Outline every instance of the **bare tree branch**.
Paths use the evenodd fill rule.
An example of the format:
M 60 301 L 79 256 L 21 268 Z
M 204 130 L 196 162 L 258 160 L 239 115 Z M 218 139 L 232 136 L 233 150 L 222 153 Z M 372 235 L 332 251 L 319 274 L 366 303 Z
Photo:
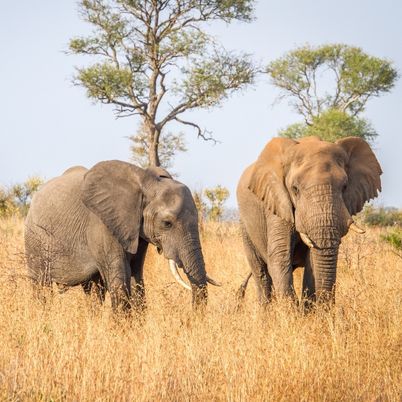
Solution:
M 200 126 L 195 123 L 183 120 L 175 116 L 174 120 L 175 120 L 182 124 L 191 126 L 197 130 L 197 136 L 201 138 L 206 141 L 211 141 L 215 144 L 219 142 L 218 141 L 212 137 L 212 133 L 204 129 L 203 131 L 200 127 Z

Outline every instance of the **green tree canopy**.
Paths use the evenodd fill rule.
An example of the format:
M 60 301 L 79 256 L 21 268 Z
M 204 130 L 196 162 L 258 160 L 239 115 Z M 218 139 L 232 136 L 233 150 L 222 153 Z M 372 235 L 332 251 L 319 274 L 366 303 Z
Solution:
M 279 136 L 297 139 L 302 137 L 315 135 L 326 141 L 334 142 L 338 139 L 350 136 L 354 136 L 361 137 L 368 141 L 372 140 L 378 135 L 372 126 L 366 119 L 352 116 L 347 113 L 337 109 L 329 109 L 316 116 L 314 116 L 311 124 L 301 123 L 296 123 L 289 126 L 285 129 L 279 131 Z
M 342 44 L 330 44 L 317 47 L 303 46 L 289 52 L 282 57 L 270 63 L 266 71 L 270 75 L 272 83 L 281 90 L 279 99 L 288 98 L 291 105 L 304 119 L 304 123 L 297 123 L 280 132 L 282 136 L 297 137 L 316 134 L 332 140 L 349 135 L 356 135 L 370 140 L 377 135 L 369 122 L 359 116 L 364 110 L 368 100 L 390 91 L 398 77 L 398 73 L 390 61 L 368 55 L 362 49 Z
M 99 102 L 114 105 L 116 115 L 120 117 L 136 115 L 140 116 L 143 129 L 141 141 L 145 140 L 149 164 L 160 166 L 159 147 L 163 140 L 162 132 L 169 123 L 174 122 L 192 127 L 197 131 L 199 138 L 212 139 L 211 135 L 197 123 L 182 116 L 187 112 L 199 108 L 209 108 L 217 106 L 233 92 L 253 82 L 254 68 L 248 55 L 229 52 L 219 46 L 213 38 L 205 32 L 205 25 L 213 21 L 248 21 L 252 20 L 253 0 L 80 0 L 80 16 L 94 28 L 91 36 L 71 38 L 69 48 L 71 53 L 93 56 L 95 61 L 90 67 L 78 68 L 74 83 L 85 88 L 89 97 Z

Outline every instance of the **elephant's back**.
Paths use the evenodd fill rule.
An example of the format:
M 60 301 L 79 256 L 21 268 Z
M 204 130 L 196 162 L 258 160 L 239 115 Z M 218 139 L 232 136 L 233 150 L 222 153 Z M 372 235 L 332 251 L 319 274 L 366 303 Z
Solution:
M 77 174 L 78 173 L 83 173 L 84 176 L 88 169 L 82 166 L 78 165 L 67 169 L 67 170 L 63 172 L 62 176 L 69 175 L 73 173 Z
M 34 216 L 39 215 L 57 215 L 57 211 L 64 212 L 68 206 L 72 206 L 76 204 L 80 204 L 80 200 L 81 184 L 87 169 L 80 167 L 73 167 L 64 172 L 62 175 L 52 179 L 45 183 L 33 197 L 29 214 Z
M 68 244 L 68 240 L 75 237 L 77 233 L 85 224 L 88 219 L 88 212 L 81 201 L 81 184 L 86 171 L 85 168 L 76 169 L 74 168 L 60 176 L 53 179 L 44 184 L 38 192 L 34 196 L 26 220 L 26 237 L 32 236 L 38 240 L 38 237 L 50 237 Z

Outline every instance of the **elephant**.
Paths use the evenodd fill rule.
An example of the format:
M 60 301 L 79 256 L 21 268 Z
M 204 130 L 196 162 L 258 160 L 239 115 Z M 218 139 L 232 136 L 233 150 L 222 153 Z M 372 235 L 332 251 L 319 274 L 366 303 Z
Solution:
M 238 296 L 243 298 L 250 275 L 255 279 L 259 302 L 264 306 L 272 300 L 273 295 L 292 299 L 298 304 L 293 284 L 293 270 L 298 267 L 304 267 L 302 290 L 303 305 L 307 308 L 317 304 L 332 305 L 335 300 L 335 289 L 338 253 L 342 237 L 351 229 L 361 233 L 365 232 L 353 221 L 352 216 L 361 211 L 365 202 L 376 197 L 381 189 L 381 167 L 368 143 L 359 137 L 348 137 L 340 139 L 333 143 L 322 140 L 318 137 L 312 136 L 295 140 L 288 138 L 273 138 L 265 147 L 255 163 L 246 169 L 239 180 L 237 191 L 241 229 L 245 252 L 251 271 L 239 289 Z
M 198 230 L 198 213 L 190 191 L 185 185 L 175 180 L 163 169 L 158 167 L 142 168 L 126 162 L 112 160 L 99 162 L 89 170 L 81 166 L 70 168 L 61 175 L 45 183 L 34 196 L 25 223 L 25 245 L 28 275 L 36 285 L 51 286 L 52 282 L 64 289 L 81 284 L 87 293 L 93 286 L 98 287 L 98 297 L 104 298 L 104 287 L 110 294 L 113 311 L 130 311 L 132 306 L 145 306 L 145 293 L 143 275 L 143 265 L 149 243 L 155 245 L 159 253 L 169 260 L 169 267 L 176 280 L 185 287 L 192 290 L 192 302 L 195 309 L 202 309 L 207 303 L 207 284 L 220 285 L 207 275 Z M 177 268 L 183 269 L 190 283 L 191 287 L 181 278 Z M 134 284 L 132 291 L 131 280 Z

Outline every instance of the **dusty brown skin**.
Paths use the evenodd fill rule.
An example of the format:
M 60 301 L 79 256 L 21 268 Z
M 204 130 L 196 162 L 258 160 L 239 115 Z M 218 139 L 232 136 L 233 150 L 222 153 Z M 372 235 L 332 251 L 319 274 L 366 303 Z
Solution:
M 107 161 L 99 163 L 89 170 L 79 166 L 69 169 L 61 176 L 46 183 L 34 197 L 26 220 L 25 243 L 29 274 L 33 281 L 43 285 L 49 285 L 54 282 L 65 288 L 81 284 L 87 292 L 95 284 L 100 298 L 104 297 L 103 284 L 110 293 L 113 309 L 129 310 L 132 304 L 140 308 L 145 307 L 145 297 L 143 275 L 143 266 L 148 244 L 154 244 L 165 257 L 183 268 L 190 282 L 193 293 L 193 302 L 195 306 L 205 305 L 207 298 L 207 277 L 198 232 L 198 214 L 190 191 L 186 186 L 172 179 L 167 172 L 159 168 L 142 169 L 131 164 L 119 161 Z M 131 278 L 134 286 L 131 290 Z
M 260 301 L 263 305 L 271 300 L 274 291 L 278 296 L 286 296 L 296 299 L 293 283 L 293 270 L 297 267 L 305 267 L 303 282 L 303 294 L 307 304 L 316 300 L 334 302 L 338 250 L 342 238 L 350 228 L 356 227 L 351 217 L 361 210 L 365 202 L 377 196 L 381 188 L 380 176 L 382 172 L 379 163 L 366 141 L 356 137 L 348 137 L 333 143 L 322 141 L 317 137 L 307 137 L 297 141 L 283 138 L 274 138 L 266 146 L 255 163 L 246 169 L 239 182 L 237 192 L 245 251 L 252 273 L 257 285 Z M 239 293 L 244 295 L 247 278 Z

